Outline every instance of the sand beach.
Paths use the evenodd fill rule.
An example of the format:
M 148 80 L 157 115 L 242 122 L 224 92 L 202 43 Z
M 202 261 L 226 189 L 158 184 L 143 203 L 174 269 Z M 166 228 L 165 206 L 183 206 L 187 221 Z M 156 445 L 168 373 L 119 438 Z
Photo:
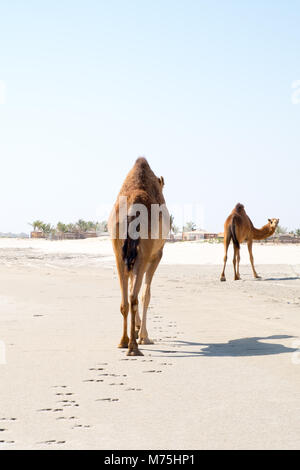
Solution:
M 122 321 L 119 310 L 120 292 L 110 240 L 106 239 L 60 241 L 0 239 L 0 338 L 1 342 L 0 449 L 96 449 L 154 449 L 299 448 L 300 422 L 299 402 L 300 392 L 300 245 L 254 245 L 254 255 L 261 280 L 253 280 L 246 247 L 242 247 L 241 273 L 242 281 L 233 282 L 232 264 L 228 263 L 226 284 L 219 281 L 223 252 L 222 244 L 190 242 L 167 244 L 162 262 L 154 279 L 148 319 L 149 334 L 156 344 L 141 347 L 144 357 L 126 357 L 126 351 L 116 348 L 121 336 Z

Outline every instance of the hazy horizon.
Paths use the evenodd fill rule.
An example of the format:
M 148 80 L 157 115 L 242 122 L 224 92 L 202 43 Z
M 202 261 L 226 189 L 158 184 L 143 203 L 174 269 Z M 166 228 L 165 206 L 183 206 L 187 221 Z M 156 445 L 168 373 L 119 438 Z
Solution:
M 164 176 L 166 201 L 178 226 L 190 219 L 213 233 L 222 231 L 225 219 L 237 202 L 243 203 L 255 226 L 260 227 L 273 217 L 280 218 L 280 225 L 292 230 L 300 227 L 299 203 L 300 145 L 299 141 L 300 101 L 296 96 L 300 88 L 299 31 L 300 2 L 254 1 L 247 5 L 234 1 L 139 1 L 135 0 L 42 2 L 34 1 L 2 4 L 0 24 L 1 58 L 0 79 L 0 153 L 2 168 L 0 232 L 30 232 L 29 223 L 38 218 L 55 225 L 59 220 L 68 223 L 79 219 L 104 220 L 114 202 L 124 178 L 138 157 L 145 155 L 157 176 Z

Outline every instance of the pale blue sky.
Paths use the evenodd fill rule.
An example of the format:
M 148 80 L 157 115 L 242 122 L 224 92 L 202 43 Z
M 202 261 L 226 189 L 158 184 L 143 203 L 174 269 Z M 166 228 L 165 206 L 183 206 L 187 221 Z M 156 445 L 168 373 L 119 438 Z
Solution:
M 300 1 L 157 0 L 33 1 L 0 1 L 0 79 L 6 83 L 6 101 L 0 105 L 1 212 L 0 231 L 29 231 L 28 222 L 38 218 L 48 222 L 73 221 L 79 218 L 102 219 L 102 204 L 111 205 L 127 172 L 140 154 L 146 156 L 154 171 L 166 179 L 165 196 L 169 204 L 198 204 L 204 208 L 204 226 L 211 231 L 222 230 L 224 220 L 236 202 L 242 202 L 256 225 L 261 226 L 268 217 L 279 217 L 282 225 L 292 228 L 300 227 L 299 195 L 300 159 L 300 105 L 291 104 L 292 82 L 300 79 Z

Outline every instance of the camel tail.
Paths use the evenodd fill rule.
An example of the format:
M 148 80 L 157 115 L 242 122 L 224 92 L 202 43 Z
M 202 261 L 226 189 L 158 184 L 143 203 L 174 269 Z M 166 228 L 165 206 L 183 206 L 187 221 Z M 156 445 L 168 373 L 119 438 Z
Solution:
M 230 227 L 231 237 L 232 235 L 233 244 L 234 244 L 236 248 L 240 249 L 240 244 L 238 240 L 236 234 L 235 223 L 235 219 L 233 216 L 232 222 Z
M 138 254 L 138 246 L 140 239 L 135 240 L 131 238 L 127 234 L 127 238 L 124 242 L 124 244 L 122 250 L 123 259 L 128 270 L 129 272 L 133 267 Z

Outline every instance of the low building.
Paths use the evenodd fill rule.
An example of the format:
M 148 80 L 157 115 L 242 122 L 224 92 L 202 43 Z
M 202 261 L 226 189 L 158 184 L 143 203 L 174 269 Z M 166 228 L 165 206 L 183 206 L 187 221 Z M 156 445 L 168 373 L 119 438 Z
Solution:
M 204 240 L 205 236 L 205 231 L 195 230 L 193 231 L 183 232 L 182 235 L 182 240 L 189 241 L 200 240 Z
M 210 239 L 214 239 L 218 237 L 218 234 L 214 233 L 204 233 L 204 239 L 206 240 Z
M 46 238 L 46 236 L 44 232 L 40 231 L 33 231 L 32 233 L 31 231 L 30 237 L 33 238 L 37 239 Z

